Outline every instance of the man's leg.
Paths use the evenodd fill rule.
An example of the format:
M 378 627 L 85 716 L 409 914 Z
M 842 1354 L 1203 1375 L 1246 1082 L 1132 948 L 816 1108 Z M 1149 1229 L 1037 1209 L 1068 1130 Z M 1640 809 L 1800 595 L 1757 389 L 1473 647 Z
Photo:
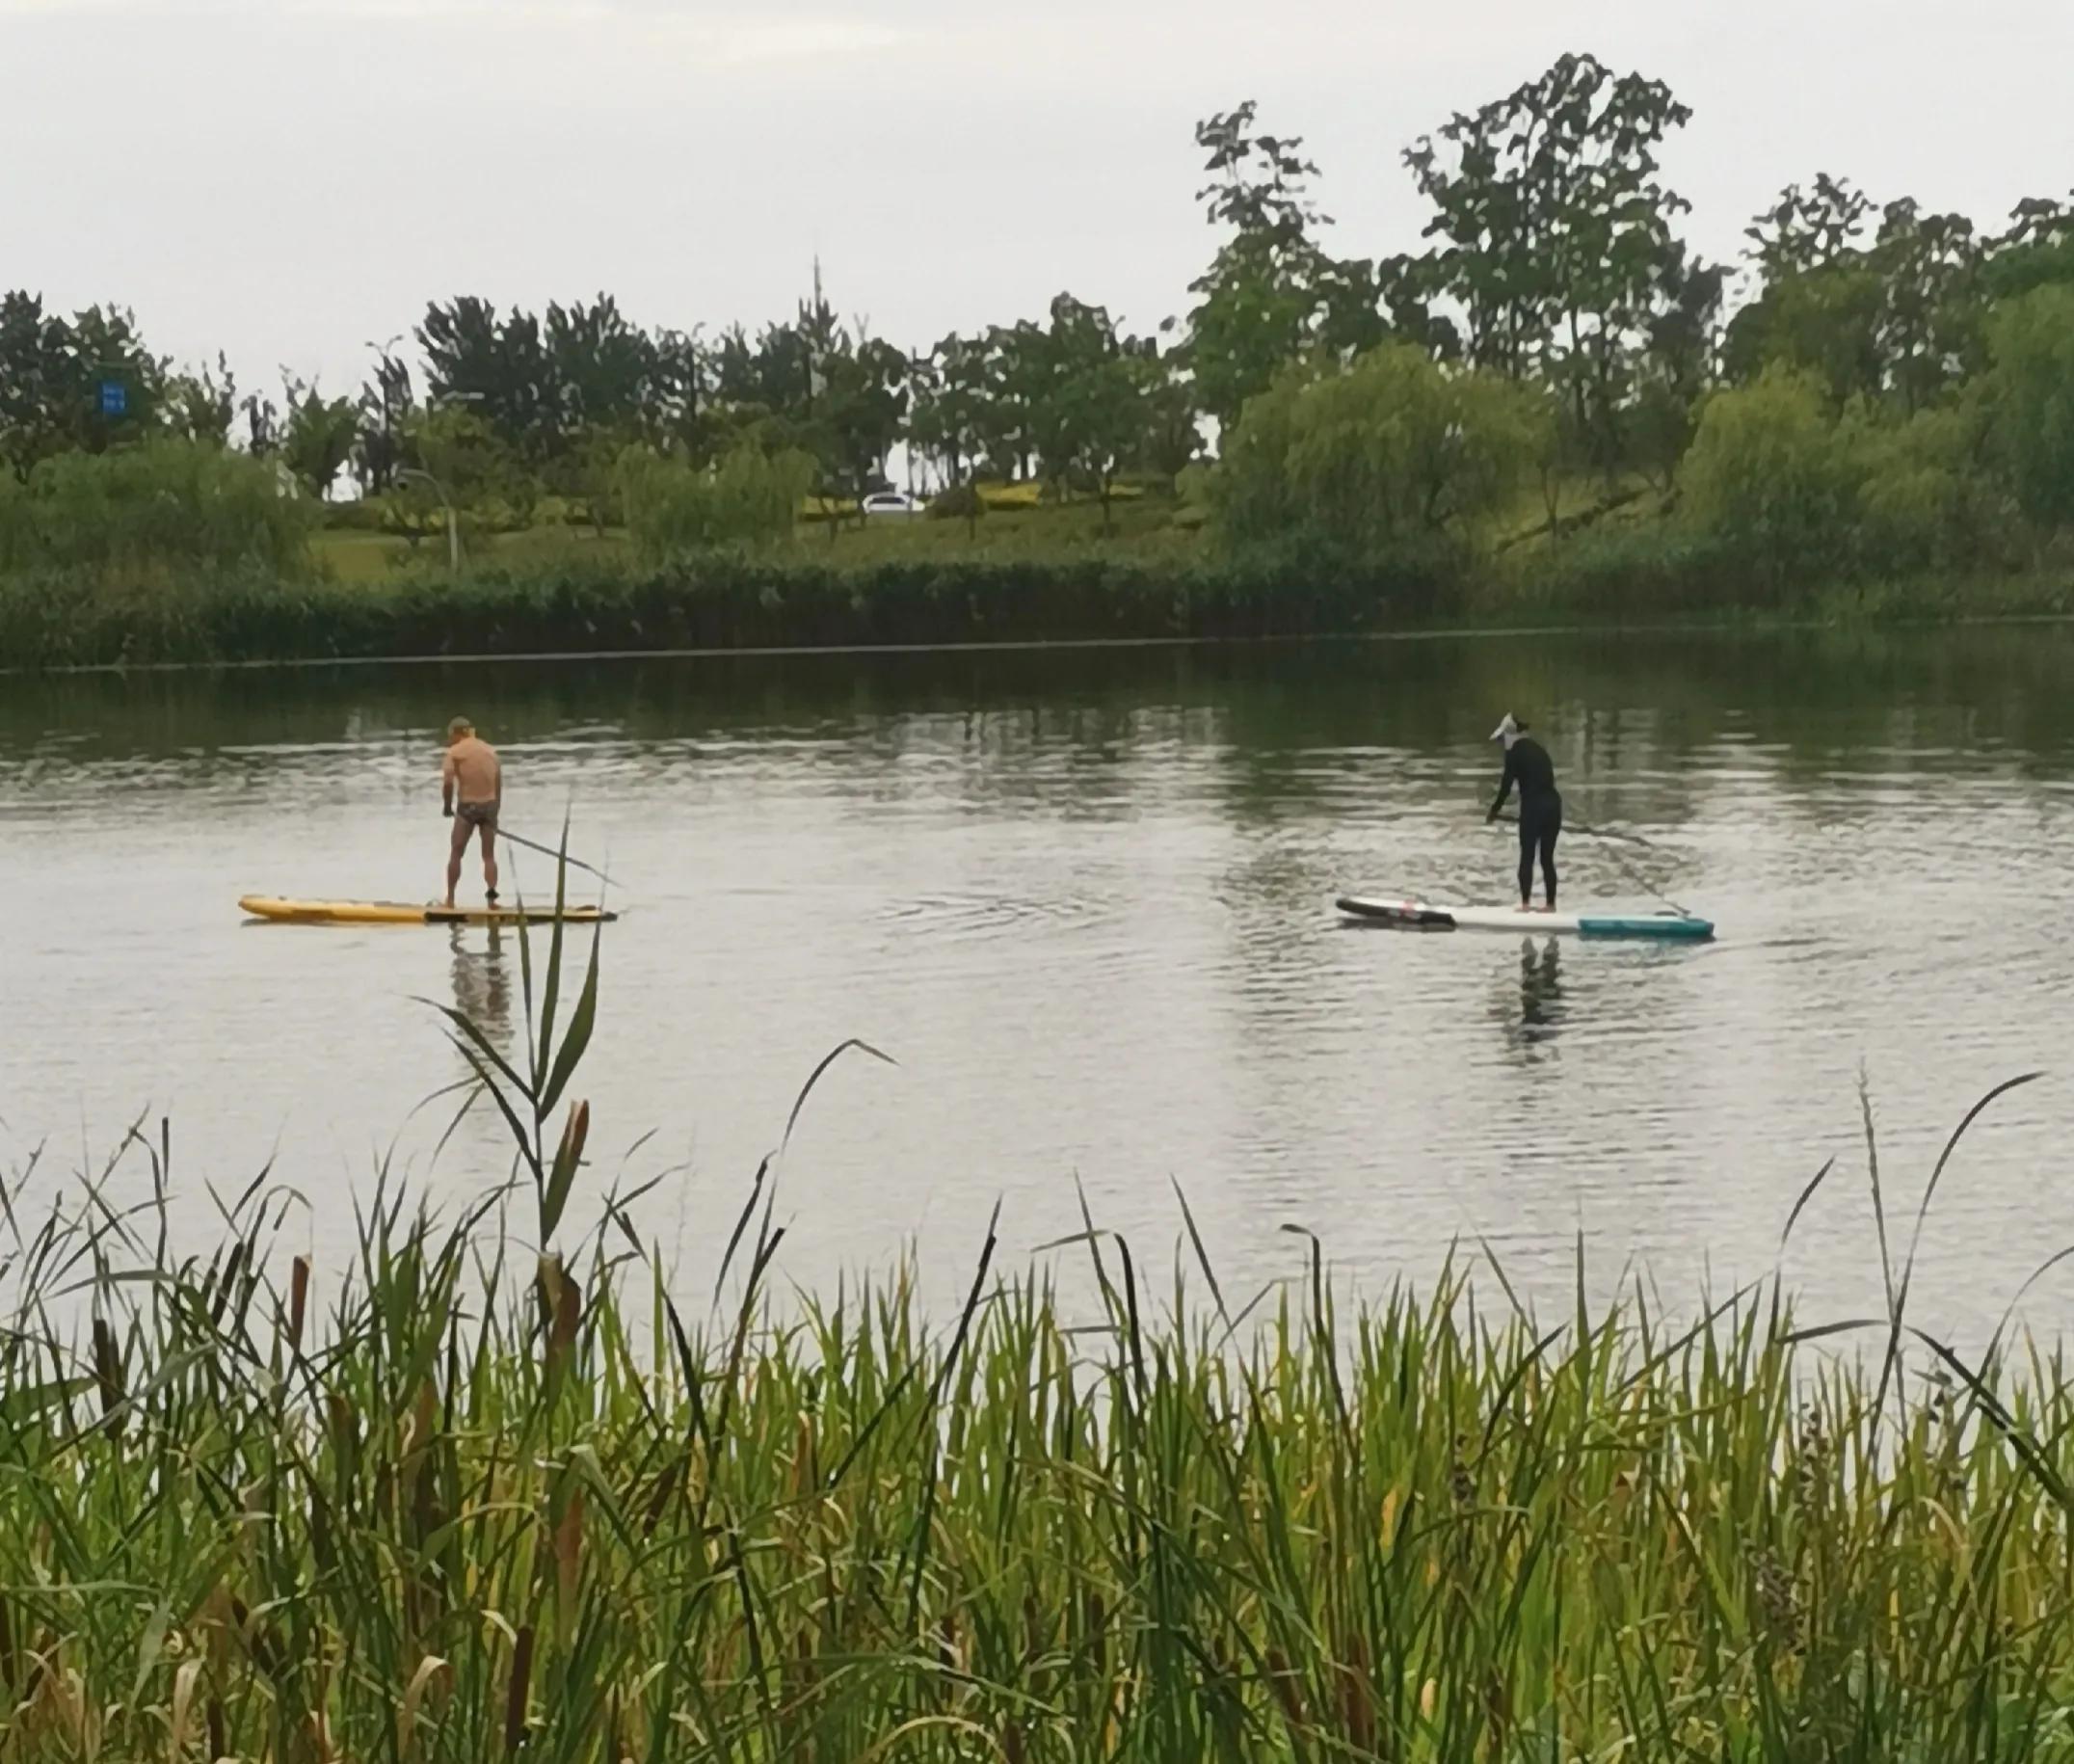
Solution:
M 472 830 L 470 823 L 457 814 L 453 821 L 449 858 L 446 874 L 445 906 L 453 908 L 464 857 Z
M 495 856 L 496 837 L 496 825 L 493 818 L 482 823 L 480 827 L 481 847 L 487 894 L 492 904 L 495 904 L 498 889 L 498 870 Z
M 1535 826 L 1532 817 L 1523 807 L 1519 827 L 1520 855 L 1518 872 L 1518 880 L 1522 912 L 1529 910 L 1531 903 L 1532 879 L 1535 849 Z

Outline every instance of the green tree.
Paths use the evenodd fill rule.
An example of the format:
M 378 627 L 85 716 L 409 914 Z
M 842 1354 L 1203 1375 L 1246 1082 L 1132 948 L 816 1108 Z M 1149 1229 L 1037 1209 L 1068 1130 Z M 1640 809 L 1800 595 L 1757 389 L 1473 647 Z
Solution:
M 1181 353 L 1171 350 L 1153 355 L 1145 392 L 1146 421 L 1139 458 L 1144 468 L 1165 480 L 1170 496 L 1177 496 L 1180 475 L 1199 459 L 1204 444 L 1193 385 L 1186 376 Z
M 910 361 L 895 345 L 864 334 L 861 324 L 856 334 L 841 330 L 818 345 L 812 424 L 826 469 L 846 495 L 858 500 L 883 484 L 887 457 L 901 435 L 909 405 Z
M 444 304 L 431 304 L 415 334 L 425 360 L 429 403 L 468 406 L 515 456 L 537 466 L 556 451 L 562 440 L 562 399 L 554 362 L 538 317 L 517 309 L 502 319 L 492 303 L 465 295 Z
M 416 548 L 423 541 L 445 533 L 449 506 L 463 535 L 480 535 L 525 525 L 541 491 L 530 464 L 522 460 L 485 417 L 466 406 L 438 405 L 409 413 L 401 421 L 399 458 L 389 490 L 382 495 L 383 524 Z
M 45 311 L 40 297 L 19 289 L 0 296 L 0 457 L 21 477 L 39 461 L 66 450 L 95 452 L 143 441 L 159 427 L 169 364 L 147 352 L 130 313 L 118 307 L 87 307 L 68 319 Z M 114 388 L 120 410 L 105 408 L 103 388 Z
M 979 434 L 982 455 L 990 470 L 997 477 L 1011 481 L 1030 478 L 1038 448 L 1038 408 L 1050 379 L 1049 345 L 1043 329 L 1027 320 L 990 328 L 985 340 L 984 357 L 986 394 Z
M 1981 277 L 1984 252 L 1970 219 L 1955 213 L 1924 213 L 1913 200 L 1901 199 L 1886 205 L 1872 252 L 1882 287 L 1877 338 L 1886 388 L 1908 415 L 1929 407 L 1981 368 L 1985 351 L 1985 316 Z
M 1884 294 L 1877 272 L 1860 256 L 1789 274 L 1767 284 L 1759 298 L 1737 313 L 1728 326 L 1724 345 L 1724 366 L 1732 382 L 1749 385 L 1776 366 L 1812 378 L 1822 389 L 1833 412 L 1854 398 L 1879 398 L 1884 392 L 1885 372 L 1878 334 Z
M 1698 407 L 1715 380 L 1727 271 L 1721 266 L 1687 258 L 1682 252 L 1665 264 L 1656 311 L 1649 321 L 1627 418 L 1630 461 L 1667 493 L 1695 433 Z
M 985 446 L 986 423 L 991 391 L 987 340 L 951 334 L 940 340 L 916 372 L 908 434 L 909 443 L 916 452 L 938 467 L 946 485 L 966 484 L 975 469 Z
M 1608 471 L 1622 461 L 1637 360 L 1683 254 L 1672 225 L 1688 205 L 1661 182 L 1657 156 L 1663 140 L 1690 118 L 1664 84 L 1632 73 L 1617 77 L 1592 56 L 1563 55 L 1543 75 L 1413 145 L 1404 159 L 1436 213 L 1424 231 L 1441 242 L 1427 254 L 1427 280 L 1464 317 L 1469 360 L 1515 378 L 1541 377 L 1564 398 L 1574 427 Z
M 332 484 L 349 460 L 359 434 L 359 414 L 354 399 L 325 399 L 315 382 L 306 383 L 284 372 L 283 383 L 286 414 L 279 439 L 279 458 L 303 487 L 319 500 L 329 499 Z
M 200 441 L 158 439 L 100 455 L 73 448 L 39 462 L 13 508 L 21 528 L 7 547 L 20 561 L 74 575 L 137 588 L 162 579 L 244 573 L 275 579 L 299 574 L 306 567 L 311 510 L 284 492 L 272 464 Z
M 2044 529 L 2074 527 L 2074 286 L 2043 284 L 1998 307 L 1989 326 L 1993 365 L 1994 439 L 2003 472 L 2022 512 Z
M 1104 533 L 1112 530 L 1112 503 L 1116 475 L 1144 445 L 1152 421 L 1148 394 L 1159 372 L 1156 355 L 1148 345 L 1121 337 L 1108 311 L 1062 293 L 1051 302 L 1046 343 L 1050 371 L 1034 414 L 1040 454 L 1054 480 L 1080 481 L 1094 491 L 1101 504 Z
M 398 468 L 405 464 L 406 435 L 418 411 L 409 363 L 385 348 L 379 355 L 373 378 L 363 388 L 358 400 L 359 427 L 353 458 L 355 471 L 365 495 L 381 495 L 392 489 Z
M 1720 390 L 1706 403 L 1683 475 L 1685 519 L 1774 593 L 1795 579 L 1841 570 L 1848 561 L 1849 525 L 1856 502 L 1853 465 L 1837 439 L 1837 426 L 1823 383 L 1805 371 L 1777 363 L 1765 369 L 1750 386 Z
M 164 427 L 171 436 L 223 447 L 228 445 L 238 407 L 235 379 L 225 356 L 220 353 L 213 372 L 208 366 L 170 376 L 167 382 L 162 409 Z
M 1765 279 L 1760 296 L 1738 314 L 1728 329 L 1724 360 L 1731 378 L 1746 384 L 1776 363 L 1817 376 L 1837 412 L 1855 399 L 1892 401 L 1905 416 L 1938 403 L 1979 369 L 1984 358 L 1985 269 L 1990 251 L 1965 216 L 1924 212 L 1911 198 L 1886 203 L 1869 233 L 1875 204 L 1848 181 L 1823 174 L 1809 190 L 1793 185 L 1746 229 L 1753 259 Z
M 1247 403 L 1210 480 L 1212 508 L 1223 542 L 1239 550 L 1296 547 L 1342 562 L 1442 570 L 1461 562 L 1481 542 L 1488 520 L 1507 508 L 1543 445 L 1549 414 L 1535 392 L 1488 370 L 1448 368 L 1413 345 L 1393 341 L 1343 367 L 1317 365 L 1289 369 L 1269 391 Z
M 636 419 L 641 430 L 654 445 L 676 442 L 696 446 L 704 432 L 703 424 L 710 391 L 707 357 L 696 334 L 665 329 L 651 337 L 650 379 Z
M 699 464 L 681 456 L 663 456 L 644 447 L 630 450 L 622 460 L 622 487 L 628 530 L 638 555 L 651 564 L 667 563 L 718 548 L 766 546 L 786 540 L 794 533 L 800 502 L 812 486 L 818 468 L 811 456 L 794 449 L 768 455 L 755 445 L 737 445 L 713 464 Z
M 1983 291 L 1989 300 L 2009 300 L 2043 285 L 2074 283 L 2074 205 L 2054 199 L 2031 198 L 2017 203 L 2006 232 L 1989 242 L 1982 269 Z
M 1752 256 L 1768 281 L 1835 268 L 1856 257 L 1874 203 L 1847 179 L 1819 173 L 1810 190 L 1795 184 L 1785 187 L 1774 205 L 1756 216 L 1745 229 Z
M 1210 225 L 1229 231 L 1208 271 L 1189 285 L 1198 300 L 1188 316 L 1188 350 L 1200 407 L 1224 426 L 1236 420 L 1246 399 L 1265 389 L 1279 370 L 1309 347 L 1320 308 L 1330 300 L 1335 340 L 1358 345 L 1372 328 L 1373 307 L 1364 318 L 1360 302 L 1374 299 L 1372 273 L 1360 266 L 1335 265 L 1318 247 L 1313 231 L 1332 224 L 1309 195 L 1317 167 L 1304 155 L 1302 139 L 1256 133 L 1257 104 L 1251 99 L 1196 124 L 1209 180 L 1196 194 Z

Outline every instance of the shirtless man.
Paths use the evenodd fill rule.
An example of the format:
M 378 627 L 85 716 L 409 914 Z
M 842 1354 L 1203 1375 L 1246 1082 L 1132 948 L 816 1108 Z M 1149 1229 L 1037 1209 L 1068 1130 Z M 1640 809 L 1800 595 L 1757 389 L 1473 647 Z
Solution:
M 488 900 L 493 908 L 497 901 L 498 873 L 495 858 L 498 815 L 501 804 L 501 766 L 494 749 L 477 736 L 468 718 L 458 716 L 449 725 L 442 772 L 442 813 L 454 821 L 446 877 L 445 907 L 453 908 L 463 862 L 470 839 L 479 833 Z

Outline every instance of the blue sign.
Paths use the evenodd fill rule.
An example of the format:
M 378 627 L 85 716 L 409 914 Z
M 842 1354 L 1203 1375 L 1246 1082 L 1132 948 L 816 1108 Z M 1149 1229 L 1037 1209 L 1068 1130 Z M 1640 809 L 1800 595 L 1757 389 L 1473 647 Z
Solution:
M 126 410 L 126 389 L 122 383 L 113 380 L 103 380 L 99 387 L 99 410 L 104 416 L 119 417 L 124 414 Z

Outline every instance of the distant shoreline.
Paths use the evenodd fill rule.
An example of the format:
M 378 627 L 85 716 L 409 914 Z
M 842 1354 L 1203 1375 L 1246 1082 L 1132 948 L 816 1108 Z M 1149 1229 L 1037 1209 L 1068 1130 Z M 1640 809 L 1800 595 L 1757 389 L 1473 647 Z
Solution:
M 0 675 L 668 658 L 1054 651 L 1580 635 L 2074 623 L 2074 582 L 2047 570 L 1986 579 L 1852 584 L 1769 605 L 1666 593 L 1685 609 L 1654 608 L 1629 585 L 1601 607 L 1532 603 L 1537 597 L 1509 583 L 1467 587 L 1360 576 L 1294 581 L 1268 574 L 1103 560 L 887 564 L 860 571 L 802 560 L 723 556 L 699 565 L 646 573 L 483 571 L 457 578 L 414 575 L 385 585 L 231 580 L 106 592 L 45 579 L 0 582 Z

